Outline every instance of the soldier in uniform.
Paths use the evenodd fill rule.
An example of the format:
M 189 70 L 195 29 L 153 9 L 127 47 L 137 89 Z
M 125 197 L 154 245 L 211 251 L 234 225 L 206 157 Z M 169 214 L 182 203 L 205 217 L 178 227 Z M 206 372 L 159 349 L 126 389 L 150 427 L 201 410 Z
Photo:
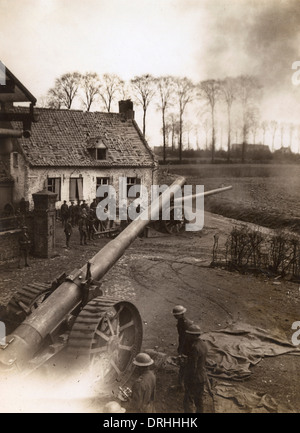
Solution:
M 76 226 L 75 225 L 75 210 L 74 201 L 71 201 L 71 203 L 69 207 L 69 216 L 71 220 L 72 227 Z
M 84 199 L 80 205 L 81 210 L 82 209 L 86 209 L 87 212 L 89 209 L 89 207 L 87 203 L 86 204 L 86 200 L 85 201 Z
M 88 231 L 87 218 L 87 214 L 85 209 L 83 209 L 78 223 L 78 227 L 80 235 L 80 245 L 83 245 L 83 242 L 86 246 L 87 244 L 87 237 Z
M 66 202 L 66 200 L 64 200 L 63 204 L 61 206 L 61 216 L 62 226 L 64 227 L 66 222 L 69 215 L 69 208 Z
M 29 267 L 28 259 L 30 247 L 31 243 L 28 231 L 28 229 L 26 226 L 22 226 L 22 231 L 19 237 L 18 242 L 19 240 L 20 253 L 18 266 L 20 269 L 21 265 L 22 258 L 24 258 L 25 266 L 25 267 Z
M 90 206 L 90 209 L 94 210 L 96 213 L 97 203 L 96 198 L 94 198 Z
M 139 353 L 135 358 L 133 362 L 138 368 L 139 377 L 135 381 L 133 385 L 132 390 L 131 405 L 136 412 L 141 413 L 154 413 L 155 411 L 154 405 L 156 389 L 156 377 L 154 373 L 150 368 L 150 367 L 154 362 L 148 354 L 144 353 Z
M 88 235 L 88 240 L 94 240 L 95 238 L 94 234 L 96 230 L 96 228 L 95 226 L 97 218 L 95 213 L 92 208 L 88 212 L 87 217 Z
M 79 222 L 80 217 L 81 213 L 80 202 L 79 199 L 76 204 L 74 206 L 74 224 L 77 226 Z
M 72 233 L 72 228 L 71 219 L 70 217 L 66 220 L 65 224 L 64 231 L 66 239 L 66 247 L 69 248 L 69 244 Z
M 203 399 L 204 387 L 207 380 L 206 371 L 205 367 L 207 354 L 207 347 L 204 341 L 202 341 L 200 337 L 201 333 L 200 327 L 196 325 L 192 325 L 185 331 L 189 336 L 187 343 L 188 346 L 187 351 L 187 361 L 184 370 L 184 387 L 185 391 L 183 404 L 185 413 L 203 413 Z
M 186 360 L 187 352 L 187 336 L 186 331 L 194 322 L 185 317 L 185 314 L 187 310 L 186 308 L 180 305 L 178 305 L 173 308 L 172 313 L 174 317 L 177 321 L 178 341 L 178 345 L 177 350 L 179 357 L 179 366 L 178 383 L 178 387 L 181 388 L 183 387 L 183 377 Z

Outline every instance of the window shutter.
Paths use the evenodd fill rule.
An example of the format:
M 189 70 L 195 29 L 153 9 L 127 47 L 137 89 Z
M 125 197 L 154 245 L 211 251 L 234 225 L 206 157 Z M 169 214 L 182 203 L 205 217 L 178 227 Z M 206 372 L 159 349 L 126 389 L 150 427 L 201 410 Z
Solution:
M 55 192 L 57 195 L 57 200 L 59 201 L 61 198 L 60 190 L 61 190 L 60 186 L 61 184 L 61 179 L 59 178 L 55 178 Z
M 83 200 L 83 180 L 82 178 L 78 178 L 77 180 L 78 196 L 79 200 Z
M 70 191 L 69 195 L 70 197 L 69 196 L 70 201 L 74 201 L 76 198 L 76 179 L 70 179 Z

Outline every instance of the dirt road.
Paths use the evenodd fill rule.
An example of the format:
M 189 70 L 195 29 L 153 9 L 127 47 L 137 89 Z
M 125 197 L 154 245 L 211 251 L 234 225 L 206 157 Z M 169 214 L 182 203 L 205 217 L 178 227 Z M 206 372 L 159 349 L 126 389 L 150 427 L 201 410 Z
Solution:
M 233 221 L 216 215 L 205 213 L 205 228 L 200 232 L 187 232 L 174 236 L 165 235 L 152 231 L 148 238 L 138 238 L 105 277 L 102 288 L 109 294 L 134 302 L 140 311 L 144 326 L 143 350 L 150 349 L 175 357 L 177 340 L 175 321 L 171 313 L 173 306 L 180 303 L 187 307 L 187 315 L 200 325 L 204 333 L 221 329 L 232 323 L 244 323 L 259 327 L 273 334 L 281 335 L 290 342 L 293 333 L 291 326 L 293 322 L 300 320 L 299 304 L 300 300 L 299 286 L 294 283 L 275 280 L 264 276 L 242 275 L 219 268 L 210 268 L 215 233 L 219 235 L 219 243 L 223 242 L 233 226 Z M 13 292 L 32 280 L 43 282 L 50 281 L 63 271 L 70 272 L 76 267 L 80 267 L 109 240 L 105 238 L 96 240 L 85 246 L 80 246 L 78 234 L 74 229 L 70 250 L 65 249 L 62 230 L 59 221 L 57 227 L 57 256 L 49 260 L 32 259 L 30 268 L 18 270 L 15 262 L 1 264 L 0 303 L 5 304 Z M 251 377 L 243 384 L 250 390 L 267 394 L 273 398 L 280 404 L 288 404 L 297 413 L 300 409 L 300 390 L 298 385 L 300 378 L 300 358 L 295 356 L 282 355 L 275 357 L 265 358 L 253 368 Z M 176 383 L 176 367 L 157 370 L 158 381 L 157 412 L 178 413 L 183 411 L 182 405 L 183 393 L 170 390 L 170 386 Z M 206 394 L 205 409 L 208 413 L 213 410 L 210 398 Z

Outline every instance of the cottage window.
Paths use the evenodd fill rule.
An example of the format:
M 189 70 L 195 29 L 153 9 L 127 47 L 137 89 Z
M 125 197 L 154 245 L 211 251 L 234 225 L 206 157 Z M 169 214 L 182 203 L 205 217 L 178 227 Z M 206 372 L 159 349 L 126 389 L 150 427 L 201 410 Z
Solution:
M 98 188 L 103 185 L 109 185 L 110 179 L 109 177 L 97 177 L 96 180 L 96 193 L 98 189 Z
M 69 201 L 79 200 L 83 200 L 83 178 L 71 178 L 70 181 Z
M 99 160 L 106 160 L 106 148 L 96 148 L 96 159 Z
M 132 186 L 141 184 L 141 179 L 136 177 L 127 177 L 127 197 L 129 197 L 129 190 Z
M 57 194 L 57 200 L 60 201 L 61 199 L 61 178 L 47 178 L 47 190 L 49 191 Z

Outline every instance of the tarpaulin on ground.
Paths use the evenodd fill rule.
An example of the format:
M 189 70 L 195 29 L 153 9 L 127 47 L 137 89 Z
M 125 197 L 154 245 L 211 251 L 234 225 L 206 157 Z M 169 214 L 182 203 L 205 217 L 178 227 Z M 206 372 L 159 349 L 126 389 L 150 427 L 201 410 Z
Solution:
M 210 374 L 219 378 L 242 380 L 250 376 L 251 372 L 250 367 L 255 365 L 263 358 L 269 356 L 275 356 L 288 353 L 300 355 L 300 349 L 295 346 L 283 337 L 260 328 L 254 327 L 248 324 L 235 323 L 222 330 L 213 331 L 201 334 L 201 338 L 206 342 L 208 348 L 207 367 Z
M 253 391 L 240 384 L 229 382 L 218 381 L 213 389 L 214 395 L 214 409 L 216 413 L 289 413 L 294 412 L 291 407 L 278 404 L 274 398 L 267 394 Z

